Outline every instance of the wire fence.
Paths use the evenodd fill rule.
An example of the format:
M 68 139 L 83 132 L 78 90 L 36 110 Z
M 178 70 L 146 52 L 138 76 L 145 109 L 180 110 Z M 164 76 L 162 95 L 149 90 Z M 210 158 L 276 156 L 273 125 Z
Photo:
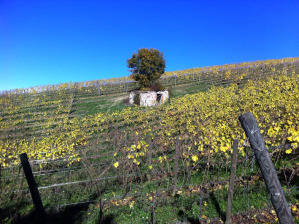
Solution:
M 182 158 L 177 156 L 173 153 L 173 160 L 165 161 L 161 163 L 158 158 L 163 154 L 153 147 L 156 152 L 150 156 L 150 151 L 149 151 L 143 168 L 139 168 L 132 163 L 130 169 L 124 169 L 120 172 L 113 166 L 114 162 L 114 157 L 110 155 L 110 161 L 107 161 L 107 157 L 98 155 L 86 157 L 79 162 L 68 167 L 64 167 L 65 164 L 58 168 L 53 169 L 57 164 L 53 161 L 48 161 L 48 166 L 42 168 L 33 166 L 33 174 L 36 179 L 40 193 L 44 203 L 49 207 L 58 209 L 67 206 L 90 203 L 101 203 L 101 207 L 114 207 L 122 201 L 124 205 L 129 205 L 130 202 L 138 200 L 147 201 L 149 207 L 151 206 L 155 197 L 155 207 L 162 206 L 165 200 L 172 200 L 174 195 L 197 195 L 201 206 L 201 210 L 200 215 L 204 214 L 206 207 L 203 203 L 212 203 L 212 201 L 218 203 L 226 197 L 231 163 L 230 159 L 218 160 L 204 160 L 190 166 L 185 163 Z M 245 158 L 239 155 L 238 160 L 237 171 L 235 183 L 236 188 L 235 193 L 237 199 L 240 203 L 236 207 L 237 211 L 243 211 L 248 215 L 256 203 L 254 197 L 259 194 L 263 194 L 259 200 L 263 200 L 267 205 L 268 211 L 272 210 L 272 206 L 270 202 L 264 185 L 260 180 L 261 174 L 255 162 L 254 154 L 245 146 Z M 19 173 L 8 176 L 1 176 L 2 196 L 3 203 L 10 198 L 17 198 L 21 196 L 22 200 L 30 201 L 29 189 L 22 184 L 24 176 L 18 167 L 11 170 Z M 284 182 L 284 192 L 286 196 L 290 198 L 298 196 L 298 187 L 291 184 L 292 180 L 290 175 L 288 175 L 289 179 L 286 178 Z M 281 145 L 267 150 L 277 154 L 279 150 L 284 149 L 287 145 Z M 128 165 L 129 160 L 127 159 L 119 162 L 119 167 Z M 175 167 L 175 160 L 181 161 L 179 167 Z M 90 195 L 96 195 L 96 199 L 90 201 Z M 153 164 L 153 168 L 149 170 L 144 168 L 149 166 Z M 9 186 L 9 191 L 4 191 L 5 186 Z M 80 195 L 75 200 L 71 195 Z M 282 173 L 284 168 L 282 167 L 277 173 Z M 220 218 L 224 215 L 220 213 L 216 217 Z M 31 161 L 31 165 L 36 164 L 36 161 Z M 151 156 L 152 161 L 148 162 Z M 101 158 L 106 160 L 104 163 Z M 110 189 L 106 186 L 112 186 Z
M 105 84 L 99 96 L 99 88 L 96 84 L 88 85 L 82 88 L 77 85 L 70 85 L 69 89 L 62 89 L 62 94 L 55 94 L 49 92 L 50 95 L 45 97 L 44 103 L 39 103 L 44 96 L 37 97 L 37 103 L 31 104 L 31 116 L 32 120 L 28 119 L 28 113 L 26 118 L 20 116 L 20 110 L 24 110 L 21 107 L 28 108 L 28 105 L 24 99 L 27 96 L 12 95 L 8 97 L 11 107 L 0 107 L 2 112 L 1 116 L 5 122 L 0 120 L 0 140 L 13 140 L 26 138 L 31 139 L 33 135 L 37 138 L 44 136 L 49 129 L 49 121 L 52 116 L 46 116 L 38 115 L 39 110 L 46 111 L 45 107 L 49 101 L 54 102 L 56 98 L 61 100 L 64 95 L 65 99 L 60 104 L 66 104 L 60 107 L 65 108 L 65 112 L 61 109 L 61 115 L 65 115 L 71 119 L 74 99 L 78 100 L 82 99 L 86 100 L 90 98 L 105 96 L 116 94 L 129 92 L 137 87 L 137 83 L 124 81 L 124 83 L 116 83 Z M 188 70 L 185 72 L 173 72 L 173 75 L 161 77 L 161 83 L 167 87 L 182 90 L 185 88 L 192 92 L 204 91 L 214 86 L 225 86 L 234 83 L 239 85 L 243 85 L 249 80 L 255 80 L 262 79 L 268 76 L 274 76 L 283 74 L 287 76 L 293 74 L 299 74 L 298 59 L 292 62 L 281 64 L 273 64 L 254 66 L 227 68 L 220 68 L 212 70 Z M 59 123 L 65 119 L 63 117 L 54 119 L 51 125 L 53 129 L 62 127 Z M 130 89 L 123 89 L 124 84 Z M 191 86 L 195 90 L 190 90 Z M 7 96 L 4 93 L 3 97 Z M 27 97 L 29 101 L 30 96 Z M 11 121 L 8 123 L 7 119 Z M 33 112 L 32 108 L 35 108 Z M 17 123 L 20 125 L 15 125 Z

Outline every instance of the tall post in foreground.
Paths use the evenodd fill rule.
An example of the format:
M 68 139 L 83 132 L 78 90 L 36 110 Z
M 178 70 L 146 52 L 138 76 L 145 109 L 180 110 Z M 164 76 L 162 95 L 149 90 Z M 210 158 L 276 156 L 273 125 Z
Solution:
M 232 205 L 234 186 L 236 170 L 237 159 L 238 149 L 238 140 L 236 139 L 234 139 L 233 144 L 233 151 L 231 167 L 230 182 L 229 181 L 228 198 L 227 207 L 226 220 L 226 224 L 232 224 Z
M 280 183 L 275 169 L 265 145 L 265 143 L 259 129 L 256 121 L 253 116 L 252 112 L 247 112 L 249 113 L 244 114 L 239 117 L 239 120 L 243 128 L 253 150 L 264 179 L 265 181 L 268 192 L 280 223 L 283 224 L 294 224 L 294 221 L 287 203 L 283 193 L 283 191 Z
M 32 173 L 32 170 L 28 160 L 27 154 L 25 153 L 23 153 L 19 155 L 21 162 L 29 188 L 32 198 L 34 204 L 37 211 L 41 214 L 45 214 L 45 212 L 36 183 L 34 177 Z

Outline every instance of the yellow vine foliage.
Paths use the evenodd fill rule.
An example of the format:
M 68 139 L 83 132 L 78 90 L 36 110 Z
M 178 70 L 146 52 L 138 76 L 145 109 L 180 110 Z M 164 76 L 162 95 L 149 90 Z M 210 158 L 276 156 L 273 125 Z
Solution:
M 149 139 L 159 137 L 160 149 L 165 151 L 174 150 L 175 137 L 179 135 L 181 141 L 189 141 L 189 143 L 182 147 L 182 155 L 191 164 L 199 162 L 201 158 L 208 156 L 216 156 L 220 158 L 225 158 L 229 156 L 233 139 L 238 138 L 241 146 L 244 142 L 245 136 L 237 117 L 249 111 L 255 116 L 268 147 L 277 146 L 284 143 L 288 143 L 292 146 L 285 153 L 291 153 L 293 149 L 298 147 L 299 141 L 299 99 L 298 76 L 295 72 L 290 73 L 284 63 L 292 63 L 298 59 L 292 58 L 290 59 L 272 60 L 211 67 L 186 70 L 173 73 L 166 73 L 165 76 L 177 75 L 183 77 L 187 73 L 209 72 L 214 76 L 220 76 L 226 79 L 232 79 L 237 82 L 245 78 L 250 73 L 250 69 L 255 66 L 260 66 L 269 70 L 273 64 L 282 67 L 279 74 L 266 79 L 250 80 L 243 87 L 233 84 L 228 87 L 213 87 L 207 91 L 172 99 L 170 103 L 159 107 L 151 108 L 129 107 L 119 112 L 107 113 L 99 113 L 95 115 L 82 118 L 68 118 L 73 97 L 69 88 L 78 88 L 95 84 L 87 82 L 81 85 L 70 83 L 53 87 L 49 86 L 37 89 L 32 88 L 29 92 L 34 100 L 27 103 L 27 108 L 47 107 L 52 109 L 45 112 L 38 112 L 28 109 L 26 113 L 18 115 L 20 107 L 11 100 L 25 100 L 22 95 L 17 95 L 0 98 L 0 103 L 7 105 L 1 112 L 5 114 L 6 121 L 0 116 L 0 130 L 8 131 L 21 124 L 25 117 L 34 124 L 29 127 L 35 130 L 42 130 L 42 135 L 36 138 L 16 139 L 0 138 L 0 162 L 2 167 L 8 167 L 19 163 L 18 154 L 25 152 L 28 153 L 30 159 L 43 160 L 65 158 L 70 162 L 79 159 L 75 147 L 86 144 L 95 130 L 104 137 L 109 128 L 109 124 L 114 123 L 124 127 L 128 134 L 135 132 L 136 141 L 133 145 L 116 154 L 115 159 L 119 159 L 123 156 L 136 165 L 140 165 L 148 151 Z M 40 93 L 42 97 L 37 97 L 37 92 L 56 90 L 58 94 L 54 100 L 48 94 Z M 170 159 L 166 157 L 161 156 L 160 162 Z M 239 147 L 241 155 L 245 155 L 243 148 Z M 237 68 L 243 68 L 243 71 L 237 74 Z M 272 72 L 277 72 L 275 66 Z M 44 120 L 39 125 L 38 120 Z
M 245 135 L 238 120 L 239 116 L 250 111 L 256 118 L 267 147 L 274 147 L 285 143 L 289 143 L 292 149 L 298 147 L 299 141 L 299 94 L 298 75 L 288 76 L 282 75 L 277 77 L 268 78 L 262 81 L 249 81 L 244 87 L 240 88 L 236 85 L 232 85 L 228 87 L 214 87 L 207 92 L 202 92 L 178 98 L 172 99 L 171 103 L 158 108 L 129 108 L 122 111 L 113 118 L 116 119 L 134 127 L 142 128 L 142 136 L 152 136 L 154 132 L 159 138 L 165 150 L 170 149 L 174 150 L 174 137 L 179 135 L 181 140 L 188 139 L 192 139 L 192 144 L 184 147 L 182 153 L 185 158 L 190 160 L 190 164 L 196 162 L 201 158 L 208 156 L 215 156 L 220 158 L 224 158 L 228 157 L 232 150 L 231 146 L 234 138 L 240 139 L 240 154 L 244 156 L 244 149 L 242 146 L 245 140 Z M 154 118 L 158 115 L 159 119 L 159 123 L 148 123 L 151 117 Z M 136 158 L 129 154 L 129 159 Z M 291 150 L 286 150 L 287 154 Z

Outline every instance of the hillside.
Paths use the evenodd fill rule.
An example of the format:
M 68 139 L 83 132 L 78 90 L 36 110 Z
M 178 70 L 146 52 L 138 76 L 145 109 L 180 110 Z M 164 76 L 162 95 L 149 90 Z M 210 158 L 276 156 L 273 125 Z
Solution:
M 96 222 L 100 220 L 112 223 L 129 223 L 132 218 L 138 223 L 149 222 L 154 219 L 160 223 L 180 221 L 196 222 L 200 220 L 216 222 L 225 219 L 226 200 L 233 140 L 238 138 L 239 148 L 234 213 L 236 218 L 242 219 L 251 214 L 264 214 L 263 218 L 276 219 L 271 212 L 265 212 L 265 207 L 270 206 L 265 188 L 260 180 L 261 176 L 250 148 L 246 145 L 245 136 L 237 117 L 250 110 L 256 118 L 280 178 L 295 218 L 299 215 L 295 208 L 298 204 L 298 181 L 299 79 L 299 57 L 279 60 L 271 60 L 220 66 L 216 66 L 166 73 L 160 82 L 171 90 L 173 97 L 167 104 L 153 108 L 144 108 L 127 105 L 128 92 L 136 87 L 136 83 L 128 80 L 95 81 L 80 83 L 72 83 L 5 92 L 0 95 L 1 112 L 0 120 L 1 202 L 0 220 L 9 220 L 9 214 L 20 213 L 23 221 L 33 219 L 28 215 L 33 207 L 27 187 L 19 170 L 19 154 L 26 152 L 32 165 L 44 205 L 52 220 L 72 222 Z

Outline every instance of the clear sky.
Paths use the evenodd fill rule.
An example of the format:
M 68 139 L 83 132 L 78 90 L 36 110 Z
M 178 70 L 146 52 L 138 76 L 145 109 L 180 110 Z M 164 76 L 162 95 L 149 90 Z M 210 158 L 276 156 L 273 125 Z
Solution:
M 299 56 L 299 0 L 227 0 L 223 1 L 201 0 L 135 0 L 104 0 L 0 0 L 0 90 L 4 90 L 50 84 L 126 76 L 130 75 L 126 62 L 134 52 L 141 48 L 155 48 L 163 51 L 166 58 L 166 71 L 172 71 L 190 68 L 239 62 L 282 58 Z

